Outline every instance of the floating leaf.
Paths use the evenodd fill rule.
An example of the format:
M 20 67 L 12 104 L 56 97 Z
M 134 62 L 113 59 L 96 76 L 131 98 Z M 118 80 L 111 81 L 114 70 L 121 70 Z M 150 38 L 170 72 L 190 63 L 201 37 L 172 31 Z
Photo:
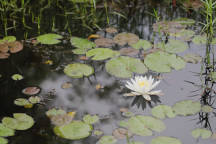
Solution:
M 180 140 L 176 138 L 170 137 L 160 136 L 158 137 L 157 137 L 153 139 L 152 138 L 151 144 L 182 144 Z
M 101 38 L 97 39 L 94 41 L 97 47 L 112 47 L 112 46 L 114 43 L 115 42 L 111 39 L 107 38 Z
M 117 77 L 123 78 L 127 78 L 132 77 L 132 73 L 134 72 L 139 74 L 143 74 L 147 72 L 147 69 L 143 63 L 138 59 L 133 58 L 124 56 L 121 56 L 117 58 L 114 58 L 108 61 L 105 66 L 108 73 Z
M 0 123 L 0 137 L 3 137 L 14 136 L 15 132 L 14 130 L 4 126 L 4 125 Z M 1 143 L 0 142 L 0 144 L 1 144 Z
M 192 40 L 193 43 L 198 45 L 202 44 L 206 44 L 207 40 L 207 37 L 204 35 L 200 36 L 202 35 L 199 35 L 195 36 Z
M 30 103 L 26 105 L 24 105 L 24 108 L 32 108 L 33 106 L 34 105 Z
M 176 70 L 180 70 L 184 68 L 185 66 L 185 61 L 181 58 L 175 55 L 176 54 L 171 54 L 164 52 L 160 51 L 147 55 L 146 58 L 144 60 L 145 65 L 150 69 L 153 71 L 160 72 L 171 72 L 171 68 L 174 68 Z
M 28 95 L 35 95 L 39 93 L 40 92 L 40 88 L 38 87 L 28 87 L 22 90 L 22 92 L 23 94 Z
M 78 63 L 74 63 L 72 64 L 68 64 L 64 69 L 64 73 L 69 76 L 73 78 L 81 78 L 85 76 L 88 76 L 94 73 L 94 69 L 90 66 L 85 64 Z
M 205 106 L 202 106 L 201 110 L 203 111 L 201 112 L 209 113 L 213 111 L 213 108 L 212 107 L 208 105 L 203 105 Z
M 76 47 L 76 49 L 72 51 L 76 54 L 85 54 L 88 50 L 93 48 L 96 47 L 95 43 L 92 42 L 86 39 L 75 37 L 71 37 L 70 41 L 72 45 Z
M 92 126 L 81 121 L 73 121 L 69 124 L 61 126 L 57 126 L 54 128 L 54 132 L 56 135 L 66 139 L 75 140 L 81 139 L 89 136 L 91 131 L 92 131 Z
M 165 105 L 159 105 L 155 107 L 152 109 L 152 115 L 156 117 L 157 118 L 164 119 L 166 116 L 170 118 L 174 118 L 176 116 L 174 112 L 173 113 L 173 109 L 169 106 Z
M 201 109 L 201 104 L 198 102 L 194 102 L 191 100 L 186 100 L 178 102 L 173 106 L 173 108 L 174 112 L 178 115 L 184 115 L 182 116 L 192 115 L 198 113 Z
M 162 44 L 157 45 L 160 46 L 158 47 L 168 52 L 173 53 L 177 53 L 185 51 L 187 48 L 188 50 L 188 45 L 187 47 L 186 43 L 182 42 L 182 41 L 170 39 L 168 43 L 166 44 L 165 45 L 163 49 Z
M 17 41 L 13 42 L 7 43 L 10 51 L 12 53 L 16 53 L 22 50 L 23 50 L 23 44 L 21 42 Z
M 100 140 L 95 144 L 114 144 L 118 141 L 112 136 L 104 136 L 100 138 Z
M 118 32 L 116 28 L 110 27 L 105 29 L 107 33 L 117 33 Z
M 187 18 L 178 18 L 174 20 L 174 21 L 179 23 L 183 25 L 191 25 L 195 24 L 195 20 Z
M 158 22 L 154 24 L 153 25 L 153 30 L 154 32 L 158 32 L 161 33 L 159 32 L 170 33 L 175 33 L 179 32 L 185 28 L 185 26 L 177 22 L 173 21 L 162 21 Z
M 72 119 L 73 121 L 73 116 L 71 116 L 67 114 L 61 115 L 62 114 L 58 115 L 57 115 L 49 117 L 50 119 L 52 124 L 56 126 L 61 126 L 66 125 L 70 123 L 71 123 Z
M 122 128 L 117 128 L 112 132 L 114 133 L 112 133 L 115 138 L 120 139 L 124 139 L 128 137 L 131 137 L 132 135 L 133 134 L 126 129 Z
M 132 48 L 121 48 L 119 51 L 121 55 L 130 56 L 134 56 L 138 55 L 139 51 L 139 50 Z
M 18 80 L 22 80 L 23 78 L 23 76 L 19 74 L 14 74 L 14 76 L 13 74 L 11 78 L 16 81 Z
M 131 44 L 131 48 L 132 47 L 136 49 L 139 49 L 144 48 L 142 49 L 146 50 L 152 47 L 151 43 L 146 40 L 139 40 L 137 43 L 133 44 Z
M 8 36 L 4 37 L 1 41 L 0 39 L 0 43 L 8 42 L 12 42 L 16 41 L 16 37 L 14 36 Z
M 30 104 L 30 103 L 27 99 L 23 98 L 19 98 L 15 100 L 14 103 L 15 105 L 20 106 L 24 106 Z
M 98 122 L 99 118 L 97 115 L 94 115 L 92 116 L 88 114 L 89 115 L 85 115 L 83 118 L 83 121 L 88 124 L 93 124 L 97 122 Z
M 24 113 L 15 113 L 13 114 L 14 118 L 8 117 L 4 117 L 2 120 L 3 125 L 4 125 L 9 128 L 17 130 L 26 130 L 30 128 L 34 125 L 34 121 L 32 117 Z
M 49 110 L 46 112 L 46 114 L 49 118 L 50 117 L 58 115 L 64 115 L 67 113 L 63 110 L 61 109 L 57 109 L 53 108 Z
M 126 121 L 120 121 L 119 124 L 119 126 L 126 128 L 128 128 L 128 122 Z
M 95 130 L 93 133 L 95 134 L 93 135 L 100 136 L 103 134 L 103 131 L 100 130 Z
M 0 55 L 0 59 L 6 59 L 11 55 L 9 53 L 5 53 L 1 52 Z
M 197 64 L 197 63 L 202 61 L 202 57 L 200 55 L 192 54 L 186 54 L 183 58 L 186 62 L 190 63 Z
M 172 35 L 172 33 L 169 35 L 179 37 L 181 40 L 186 41 L 191 41 L 192 38 L 195 34 L 195 32 L 191 30 L 188 30 L 185 29 L 181 30 L 181 31 L 177 33 L 173 33 Z
M 137 43 L 139 41 L 139 37 L 137 35 L 130 33 L 119 33 L 121 34 L 117 34 L 114 38 L 114 42 L 120 45 L 121 46 L 123 46 L 127 44 L 131 45 Z
M 8 140 L 6 138 L 0 137 L 0 144 L 8 144 Z
M 62 84 L 61 87 L 63 89 L 67 89 L 72 87 L 72 83 L 68 82 L 66 82 Z
M 5 43 L 0 43 L 0 52 L 5 53 L 7 53 L 9 50 L 9 48 L 7 44 Z
M 31 104 L 36 104 L 40 102 L 41 101 L 40 97 L 36 96 L 32 96 L 28 99 L 29 101 L 29 102 L 33 103 Z
M 57 34 L 50 33 L 48 34 L 44 34 L 37 37 L 37 41 L 43 44 L 47 44 L 52 45 L 53 44 L 57 44 L 61 42 L 62 41 L 58 40 L 64 38 L 62 36 Z
M 114 57 L 119 56 L 120 54 L 119 52 L 111 50 L 112 49 L 104 48 L 94 48 L 96 49 L 89 50 L 86 54 L 87 57 L 92 57 L 92 60 L 103 60 Z
M 210 130 L 199 128 L 195 129 L 194 129 L 191 133 L 194 138 L 202 137 L 200 138 L 204 139 L 207 139 L 211 137 L 212 133 Z

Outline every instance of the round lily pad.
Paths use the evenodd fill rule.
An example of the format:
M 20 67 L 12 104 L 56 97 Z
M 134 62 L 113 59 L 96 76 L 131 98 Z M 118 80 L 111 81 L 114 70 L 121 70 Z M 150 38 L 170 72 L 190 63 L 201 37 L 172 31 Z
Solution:
M 118 56 L 121 54 L 117 51 L 114 51 L 108 48 L 94 48 L 96 49 L 89 50 L 86 54 L 87 57 L 92 57 L 92 60 L 103 60 L 114 57 Z
M 5 137 L 12 136 L 16 133 L 15 132 L 14 130 L 4 126 L 4 125 L 0 123 L 0 137 Z
M 124 128 L 116 128 L 112 133 L 113 136 L 117 139 L 124 139 L 128 137 L 131 137 L 132 135 L 132 133 L 126 129 Z
M 0 144 L 8 144 L 8 140 L 6 138 L 0 137 Z
M 155 137 L 157 138 L 152 139 L 151 144 L 182 144 L 180 140 L 176 138 L 172 137 L 158 136 L 160 137 Z
M 112 47 L 114 43 L 115 42 L 111 39 L 107 38 L 100 38 L 98 39 L 97 39 L 94 41 L 97 47 Z
M 131 47 L 136 48 L 134 49 L 139 49 L 144 48 L 142 49 L 146 50 L 150 48 L 152 47 L 150 46 L 152 46 L 150 42 L 146 40 L 140 40 L 136 43 L 135 44 L 131 44 Z
M 197 113 L 201 110 L 201 106 L 200 102 L 195 102 L 191 100 L 186 100 L 178 102 L 177 102 L 173 107 L 174 112 L 178 115 L 189 116 L 187 115 L 192 115 Z
M 22 93 L 26 95 L 35 95 L 39 93 L 41 89 L 38 87 L 34 86 L 32 87 L 28 87 L 22 90 Z
M 163 49 L 162 44 L 159 44 L 158 47 L 170 53 L 177 53 L 185 51 L 187 48 L 188 50 L 188 46 L 186 45 L 187 44 L 179 40 L 176 40 L 170 39 L 168 43 L 166 44 L 165 45 Z
M 8 45 L 5 43 L 0 43 L 0 52 L 5 53 L 7 53 L 9 50 Z
M 114 144 L 118 141 L 112 136 L 104 136 L 100 138 L 100 140 L 95 144 Z
M 46 112 L 46 114 L 49 118 L 50 117 L 58 115 L 64 115 L 67 113 L 63 110 L 61 109 L 57 109 L 53 108 L 49 110 Z
M 200 55 L 192 54 L 188 54 L 184 55 L 183 59 L 187 62 L 189 63 L 196 64 L 197 64 L 197 63 L 202 61 L 202 57 Z
M 130 56 L 134 56 L 138 55 L 139 51 L 139 50 L 132 48 L 121 48 L 119 51 L 121 55 Z
M 204 36 L 198 35 L 196 36 L 192 39 L 192 41 L 193 43 L 198 45 L 202 44 L 206 44 L 207 40 L 207 38 L 204 34 Z
M 173 113 L 173 109 L 169 106 L 165 105 L 159 105 L 157 106 L 152 109 L 152 115 L 157 118 L 164 119 L 166 116 L 170 118 L 174 118 L 176 116 L 174 112 Z
M 37 37 L 37 41 L 43 44 L 47 44 L 52 45 L 53 44 L 57 44 L 61 42 L 62 41 L 58 40 L 64 38 L 62 36 L 57 34 L 50 33 L 48 34 L 44 34 Z
M 14 104 L 18 106 L 24 106 L 30 104 L 30 103 L 27 99 L 23 98 L 19 98 L 15 100 L 14 99 Z
M 176 54 L 171 54 L 164 52 L 160 51 L 147 55 L 146 58 L 144 60 L 145 65 L 150 69 L 153 71 L 160 72 L 171 72 L 171 69 L 174 68 L 176 70 L 180 70 L 184 68 L 185 66 L 185 62 L 182 58 L 175 55 Z
M 78 63 L 74 63 L 72 64 L 68 64 L 64 69 L 64 73 L 69 76 L 73 78 L 81 78 L 85 76 L 88 76 L 94 73 L 94 69 L 90 66 L 85 64 Z
M 177 33 L 172 33 L 169 35 L 179 37 L 181 40 L 186 41 L 191 41 L 192 38 L 195 34 L 195 32 L 191 30 L 184 29 L 179 32 Z
M 66 139 L 75 140 L 81 139 L 89 136 L 91 131 L 92 131 L 92 126 L 81 121 L 72 121 L 72 122 L 66 125 L 60 126 L 56 126 L 54 129 L 54 133 L 59 136 Z
M 77 48 L 74 50 L 73 49 L 73 53 L 78 54 L 85 54 L 88 50 L 96 47 L 96 44 L 86 39 L 77 37 L 71 37 L 70 41 L 73 46 Z
M 17 41 L 13 42 L 7 43 L 10 51 L 12 53 L 16 53 L 21 51 L 22 49 L 23 51 L 23 44 L 21 42 Z
M 212 133 L 210 130 L 205 129 L 201 128 L 196 128 L 198 129 L 194 129 L 191 133 L 194 138 L 198 138 L 201 137 L 203 139 L 207 139 L 211 137 Z
M 33 103 L 31 104 L 36 104 L 40 102 L 41 101 L 40 97 L 36 96 L 32 96 L 28 99 L 29 101 L 29 102 Z
M 117 34 L 114 38 L 114 42 L 120 45 L 121 46 L 123 46 L 127 44 L 131 45 L 137 43 L 139 41 L 139 37 L 137 35 L 130 33 L 124 33 L 126 32 Z
M 13 114 L 14 118 L 8 117 L 4 117 L 2 120 L 3 125 L 4 125 L 9 128 L 17 130 L 26 130 L 30 128 L 34 125 L 34 121 L 32 117 L 24 113 L 15 113 Z
M 97 122 L 98 122 L 99 118 L 97 115 L 94 115 L 92 116 L 88 114 L 89 115 L 85 115 L 83 118 L 83 121 L 88 124 L 93 124 Z
M 147 69 L 143 63 L 138 59 L 125 56 L 121 56 L 117 58 L 114 58 L 108 61 L 105 66 L 108 73 L 110 73 L 110 74 L 120 78 L 127 78 L 132 77 L 132 73 L 135 72 L 133 73 L 143 74 L 147 72 Z
M 23 78 L 23 76 L 19 74 L 14 74 L 14 76 L 13 74 L 11 78 L 16 81 L 18 80 L 22 80 Z
M 108 33 L 117 33 L 118 32 L 116 28 L 112 27 L 109 27 L 104 30 Z

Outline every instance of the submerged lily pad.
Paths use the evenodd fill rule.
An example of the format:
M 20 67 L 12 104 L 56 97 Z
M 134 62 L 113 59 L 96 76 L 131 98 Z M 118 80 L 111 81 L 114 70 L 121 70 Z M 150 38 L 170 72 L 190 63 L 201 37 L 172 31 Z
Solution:
M 108 73 L 117 77 L 123 78 L 127 78 L 132 77 L 132 73 L 134 72 L 139 74 L 143 74 L 147 72 L 147 69 L 143 63 L 138 59 L 124 56 L 121 56 L 117 58 L 114 58 L 108 61 L 105 66 Z
M 8 140 L 6 138 L 0 137 L 0 144 L 8 144 Z
M 159 51 L 148 55 L 147 55 L 145 59 L 144 60 L 145 65 L 150 69 L 153 71 L 160 72 L 171 72 L 171 69 L 174 68 L 176 70 L 180 70 L 184 68 L 185 66 L 185 62 L 182 58 L 177 56 L 174 54 L 170 54 L 165 52 Z
M 202 57 L 200 55 L 192 54 L 186 54 L 186 56 L 185 54 L 183 58 L 186 62 L 190 63 L 197 64 L 197 63 L 202 61 Z
M 22 80 L 23 78 L 23 76 L 19 74 L 14 74 L 14 76 L 13 74 L 11 78 L 16 81 L 18 80 Z
M 86 39 L 77 37 L 71 37 L 70 41 L 72 45 L 76 47 L 76 49 L 72 51 L 76 54 L 85 54 L 88 50 L 96 47 L 96 44 Z
M 176 40 L 170 39 L 168 43 L 166 44 L 165 45 L 163 49 L 162 44 L 157 45 L 160 46 L 158 47 L 168 52 L 173 53 L 177 53 L 185 51 L 187 48 L 188 50 L 188 46 L 186 45 L 187 44 L 179 40 Z
M 2 120 L 3 125 L 4 125 L 9 128 L 17 130 L 26 130 L 30 128 L 34 125 L 34 121 L 32 117 L 24 113 L 15 113 L 13 114 L 14 118 L 8 117 L 4 117 Z
M 92 60 L 103 60 L 114 57 L 118 56 L 121 54 L 117 51 L 114 51 L 108 48 L 94 48 L 96 49 L 89 50 L 86 54 L 87 57 L 92 57 Z
M 140 40 L 136 43 L 135 44 L 131 44 L 131 47 L 136 48 L 134 49 L 139 49 L 144 48 L 142 49 L 146 50 L 150 48 L 152 47 L 150 46 L 152 46 L 150 42 L 146 40 Z
M 104 136 L 100 138 L 100 140 L 95 144 L 114 144 L 118 141 L 112 136 Z
M 201 128 L 196 128 L 198 129 L 194 129 L 191 133 L 194 138 L 198 138 L 201 137 L 203 139 L 207 139 L 211 137 L 212 133 L 210 130 L 205 129 Z
M 4 126 L 4 125 L 0 123 L 0 137 L 5 137 L 12 136 L 16 133 L 15 132 L 14 130 Z
M 66 125 L 61 126 L 57 126 L 54 128 L 54 132 L 56 135 L 66 139 L 75 140 L 81 139 L 89 136 L 91 131 L 92 131 L 92 126 L 81 121 L 72 121 L 72 122 Z
M 61 42 L 62 41 L 58 40 L 64 38 L 62 36 L 57 34 L 50 33 L 48 34 L 44 34 L 37 37 L 37 41 L 43 44 L 47 44 L 52 45 L 53 44 L 57 44 Z
M 181 30 L 181 31 L 177 33 L 173 33 L 172 35 L 172 33 L 169 35 L 178 37 L 182 40 L 187 41 L 191 41 L 192 37 L 195 35 L 195 32 L 191 30 L 188 30 L 185 29 Z
M 131 45 L 137 43 L 139 41 L 139 37 L 136 35 L 132 33 L 127 33 L 123 32 L 125 33 L 120 33 L 115 36 L 114 38 L 114 42 L 120 45 L 121 46 L 123 46 L 127 44 Z
M 192 115 L 197 113 L 201 110 L 201 106 L 200 102 L 195 102 L 191 100 L 186 100 L 178 102 L 177 102 L 173 107 L 174 112 L 178 115 L 189 116 L 187 115 Z
M 72 64 L 68 64 L 64 69 L 64 73 L 69 76 L 73 78 L 81 78 L 85 76 L 89 76 L 94 73 L 94 69 L 90 66 L 85 64 L 78 63 L 74 63 Z
M 158 137 L 157 137 L 153 139 L 152 138 L 151 144 L 182 144 L 180 140 L 179 139 L 172 137 L 160 136 Z
M 166 116 L 170 118 L 174 118 L 176 116 L 174 112 L 173 113 L 173 109 L 169 106 L 165 105 L 159 105 L 155 107 L 152 109 L 152 115 L 156 117 L 157 118 L 164 119 Z
M 88 124 L 93 124 L 99 121 L 99 117 L 96 115 L 90 116 L 92 115 L 87 114 L 89 115 L 85 115 L 83 118 L 83 121 Z

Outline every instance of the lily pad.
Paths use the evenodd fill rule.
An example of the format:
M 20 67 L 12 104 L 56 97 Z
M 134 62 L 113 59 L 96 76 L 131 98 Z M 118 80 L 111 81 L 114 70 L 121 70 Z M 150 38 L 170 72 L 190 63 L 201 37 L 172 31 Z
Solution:
M 192 40 L 193 43 L 198 45 L 202 44 L 206 44 L 207 42 L 207 37 L 204 35 L 200 36 L 202 35 L 199 35 L 195 36 Z
M 96 136 L 101 136 L 103 133 L 104 132 L 100 130 L 96 130 L 92 133 Z
M 117 77 L 123 78 L 127 78 L 132 77 L 132 73 L 135 72 L 133 73 L 143 74 L 147 72 L 147 69 L 143 63 L 138 59 L 124 56 L 121 56 L 117 58 L 114 58 L 108 61 L 105 66 L 108 73 Z
M 0 55 L 0 59 L 6 59 L 11 55 L 9 53 L 5 53 L 1 52 Z
M 118 141 L 112 136 L 104 136 L 100 138 L 100 140 L 95 144 L 114 144 Z
M 132 48 L 121 48 L 119 51 L 121 55 L 130 56 L 134 56 L 138 55 L 139 51 L 139 50 Z
M 15 100 L 14 103 L 15 105 L 20 106 L 24 106 L 30 104 L 30 103 L 27 99 L 23 98 L 19 98 Z
M 21 51 L 22 49 L 23 51 L 23 44 L 21 42 L 17 41 L 13 42 L 7 43 L 10 51 L 12 53 L 16 53 Z
M 168 43 L 166 45 L 165 43 L 164 50 L 171 53 L 179 53 L 184 51 L 189 48 L 187 47 L 189 46 L 185 45 L 187 44 L 179 40 L 176 40 L 170 39 Z M 162 49 L 163 49 L 162 44 L 159 44 L 158 47 Z
M 182 144 L 180 140 L 176 138 L 172 137 L 158 136 L 160 137 L 155 137 L 157 138 L 152 139 L 151 144 Z
M 169 35 L 179 37 L 181 40 L 186 41 L 191 41 L 192 38 L 195 34 L 195 32 L 191 30 L 188 30 L 185 29 L 181 30 L 181 31 L 177 33 L 173 33 L 172 35 L 172 33 Z
M 49 44 L 47 45 L 57 44 L 61 42 L 62 41 L 58 40 L 64 38 L 62 36 L 57 34 L 50 33 L 48 34 L 44 34 L 37 37 L 37 41 L 43 44 Z
M 72 121 L 74 117 L 67 114 L 62 115 L 62 114 L 58 115 L 57 115 L 49 117 L 51 121 L 52 124 L 56 126 L 61 126 L 66 125 L 70 123 L 72 122 L 70 121 Z
M 173 107 L 174 112 L 178 115 L 189 116 L 187 115 L 192 115 L 197 113 L 201 110 L 201 106 L 200 102 L 195 102 L 191 100 L 186 100 L 178 102 L 177 102 Z
M 130 33 L 121 33 L 117 34 L 114 38 L 114 42 L 120 45 L 121 46 L 123 46 L 127 44 L 131 45 L 137 43 L 139 41 L 139 37 L 137 35 Z
M 101 38 L 97 39 L 94 41 L 97 47 L 112 47 L 112 46 L 114 43 L 115 42 L 111 39 L 107 38 Z
M 13 114 L 14 118 L 8 117 L 4 117 L 2 120 L 3 125 L 4 125 L 9 128 L 17 130 L 26 130 L 30 128 L 34 125 L 34 121 L 32 117 L 24 113 L 15 113 Z
M 64 73 L 70 77 L 75 78 L 81 78 L 85 76 L 89 76 L 94 73 L 94 69 L 90 66 L 85 64 L 78 63 L 74 63 L 72 64 L 68 64 L 64 69 Z
M 8 36 L 4 37 L 1 41 L 0 39 L 0 43 L 8 42 L 12 42 L 16 41 L 16 37 L 14 36 Z
M 93 124 L 99 121 L 99 117 L 96 115 L 90 116 L 92 115 L 87 114 L 89 115 L 85 115 L 83 118 L 83 121 L 88 124 Z
M 117 33 L 118 32 L 116 28 L 112 27 L 107 28 L 105 29 L 107 33 Z
M 200 55 L 192 54 L 186 54 L 186 56 L 185 54 L 183 58 L 186 62 L 190 63 L 197 64 L 197 63 L 202 61 L 202 57 Z
M 57 109 L 53 108 L 49 110 L 46 112 L 46 114 L 49 118 L 50 117 L 58 115 L 64 115 L 67 113 L 63 110 L 61 109 Z
M 41 101 L 40 97 L 36 96 L 32 96 L 28 99 L 29 101 L 29 102 L 33 103 L 31 104 L 36 104 L 40 102 Z
M 26 95 L 35 95 L 39 93 L 41 89 L 38 87 L 34 86 L 32 87 L 28 87 L 22 90 L 22 93 Z
M 175 33 L 179 32 L 185 28 L 185 26 L 177 22 L 173 21 L 159 21 L 161 22 L 156 22 L 158 23 L 153 24 L 153 30 L 154 32 L 158 32 L 169 33 L 167 34 L 171 33 Z
M 13 74 L 11 78 L 16 81 L 24 79 L 23 78 L 23 76 L 19 74 L 14 74 L 14 76 Z
M 202 111 L 203 112 L 208 113 L 213 112 L 213 108 L 212 107 L 208 105 L 204 105 L 204 107 L 203 105 L 201 109 Z
M 86 39 L 77 37 L 71 37 L 70 41 L 72 45 L 76 47 L 75 51 L 74 49 L 73 52 L 73 53 L 78 54 L 85 54 L 88 50 L 96 47 L 96 44 Z
M 128 122 L 126 121 L 120 121 L 119 124 L 119 126 L 126 128 L 128 128 Z
M 9 50 L 9 48 L 7 44 L 5 43 L 0 43 L 0 52 L 5 53 L 7 53 Z
M 216 81 L 216 72 L 211 72 L 210 75 L 211 79 L 214 81 Z
M 0 123 L 0 137 L 3 137 L 14 136 L 15 132 L 14 130 L 4 126 L 4 125 Z
M 117 128 L 112 132 L 114 133 L 112 133 L 115 138 L 118 139 L 124 139 L 128 137 L 131 137 L 132 135 L 133 134 L 126 129 L 124 128 Z
M 177 56 L 174 54 L 170 54 L 165 52 L 159 51 L 157 52 L 155 52 L 148 55 L 146 57 L 144 60 L 145 65 L 150 69 L 153 71 L 160 72 L 171 72 L 171 69 L 174 68 L 176 70 L 180 70 L 184 68 L 185 66 L 185 62 L 182 58 Z
M 58 126 L 54 127 L 54 132 L 56 135 L 66 139 L 75 140 L 81 139 L 89 136 L 91 131 L 92 131 L 92 126 L 81 121 L 72 121 L 71 123 L 66 125 L 60 126 Z
M 110 58 L 115 57 L 120 55 L 120 53 L 116 51 L 114 51 L 108 48 L 94 48 L 96 49 L 89 50 L 86 54 L 87 57 L 92 57 L 92 60 L 104 60 Z
M 198 138 L 201 137 L 203 139 L 207 139 L 211 137 L 212 133 L 210 130 L 205 129 L 201 128 L 196 128 L 198 129 L 194 129 L 191 133 L 194 138 Z
M 174 20 L 174 21 L 179 23 L 183 25 L 191 25 L 195 24 L 195 20 L 187 18 L 178 18 Z
M 152 109 L 152 115 L 157 118 L 164 119 L 166 116 L 170 118 L 174 118 L 176 116 L 174 112 L 173 113 L 173 109 L 169 106 L 165 105 L 159 105 L 157 106 Z
M 152 46 L 150 42 L 146 40 L 139 40 L 137 43 L 133 44 L 131 44 L 131 48 L 132 47 L 136 49 L 140 49 L 143 48 L 145 50 L 150 49 Z
M 0 137 L 0 144 L 8 144 L 8 140 L 6 138 Z

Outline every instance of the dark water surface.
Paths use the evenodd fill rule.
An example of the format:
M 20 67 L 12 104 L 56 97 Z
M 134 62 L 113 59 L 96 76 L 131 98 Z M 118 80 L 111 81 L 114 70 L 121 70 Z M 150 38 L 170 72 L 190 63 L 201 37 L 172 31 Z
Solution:
M 58 137 L 52 132 L 52 128 L 49 119 L 45 117 L 45 112 L 49 109 L 55 107 L 62 108 L 68 111 L 77 111 L 76 119 L 82 119 L 83 115 L 88 114 L 98 114 L 101 119 L 99 123 L 95 125 L 95 129 L 101 129 L 105 135 L 111 135 L 113 130 L 118 127 L 118 122 L 125 119 L 121 114 L 119 110 L 123 107 L 127 108 L 135 114 L 150 115 L 152 110 L 149 106 L 144 110 L 131 105 L 133 98 L 127 98 L 123 97 L 123 92 L 126 92 L 125 84 L 125 80 L 115 78 L 106 72 L 103 62 L 98 62 L 86 61 L 95 68 L 95 74 L 88 78 L 78 79 L 73 79 L 67 76 L 63 72 L 64 66 L 75 61 L 80 61 L 77 56 L 73 56 L 70 52 L 71 46 L 63 44 L 53 48 L 49 46 L 46 58 L 52 59 L 55 62 L 53 66 L 44 65 L 40 52 L 32 52 L 38 47 L 34 48 L 26 44 L 23 51 L 12 56 L 7 60 L 0 60 L 0 73 L 3 77 L 0 80 L 0 95 L 1 99 L 0 104 L 0 118 L 7 116 L 12 116 L 12 113 L 19 112 L 24 112 L 32 116 L 36 122 L 32 129 L 25 131 L 16 131 L 16 135 L 8 138 L 11 144 L 94 144 L 98 141 L 97 137 L 91 136 L 85 139 L 78 141 L 72 141 L 63 139 Z M 200 89 L 189 83 L 185 82 L 185 80 L 201 84 L 200 77 L 195 75 L 193 72 L 201 72 L 201 64 L 187 64 L 185 69 L 178 71 L 173 71 L 170 73 L 162 74 L 162 79 L 157 89 L 161 89 L 165 95 L 160 97 L 161 103 L 172 106 L 177 102 L 183 100 L 190 99 L 199 101 L 202 93 L 201 90 L 193 93 L 192 91 Z M 203 127 L 199 123 L 199 114 L 191 116 L 185 117 L 178 116 L 174 118 L 164 120 L 167 129 L 160 133 L 154 133 L 154 135 L 149 137 L 133 136 L 134 141 L 142 141 L 146 144 L 150 143 L 151 139 L 157 136 L 172 136 L 181 140 L 183 144 L 215 144 L 216 140 L 196 140 L 191 135 L 191 131 L 195 128 Z M 129 20 L 127 21 L 119 17 L 115 16 L 110 19 L 111 23 L 121 32 L 129 32 L 137 34 L 143 39 L 150 40 L 152 36 L 152 25 L 156 20 L 146 12 L 152 12 L 152 7 L 145 6 L 141 9 L 137 9 L 129 15 Z M 44 100 L 44 104 L 38 105 L 31 109 L 26 109 L 18 107 L 13 104 L 14 99 L 21 97 L 26 97 L 21 93 L 22 89 L 29 86 L 39 86 L 42 90 L 39 95 Z M 188 16 L 200 21 L 199 15 L 189 14 L 179 9 L 173 10 L 166 6 L 159 5 L 153 6 L 158 9 L 162 19 L 170 20 L 175 18 Z M 189 53 L 195 53 L 204 56 L 205 52 L 205 45 L 199 46 L 190 43 L 190 48 L 182 54 Z M 25 79 L 16 82 L 11 79 L 11 75 L 18 73 L 23 75 Z M 209 120 L 214 133 L 216 126 L 214 115 L 210 115 Z M 64 82 L 71 82 L 73 86 L 68 89 L 62 89 L 61 86 Z M 104 85 L 104 89 L 99 91 L 94 88 L 98 84 Z M 117 144 L 126 144 L 126 140 L 119 140 Z M 80 29 L 74 29 L 75 36 Z M 85 37 L 90 33 L 87 30 Z M 189 97 L 196 94 L 196 97 Z M 102 31 L 97 33 L 103 34 Z

